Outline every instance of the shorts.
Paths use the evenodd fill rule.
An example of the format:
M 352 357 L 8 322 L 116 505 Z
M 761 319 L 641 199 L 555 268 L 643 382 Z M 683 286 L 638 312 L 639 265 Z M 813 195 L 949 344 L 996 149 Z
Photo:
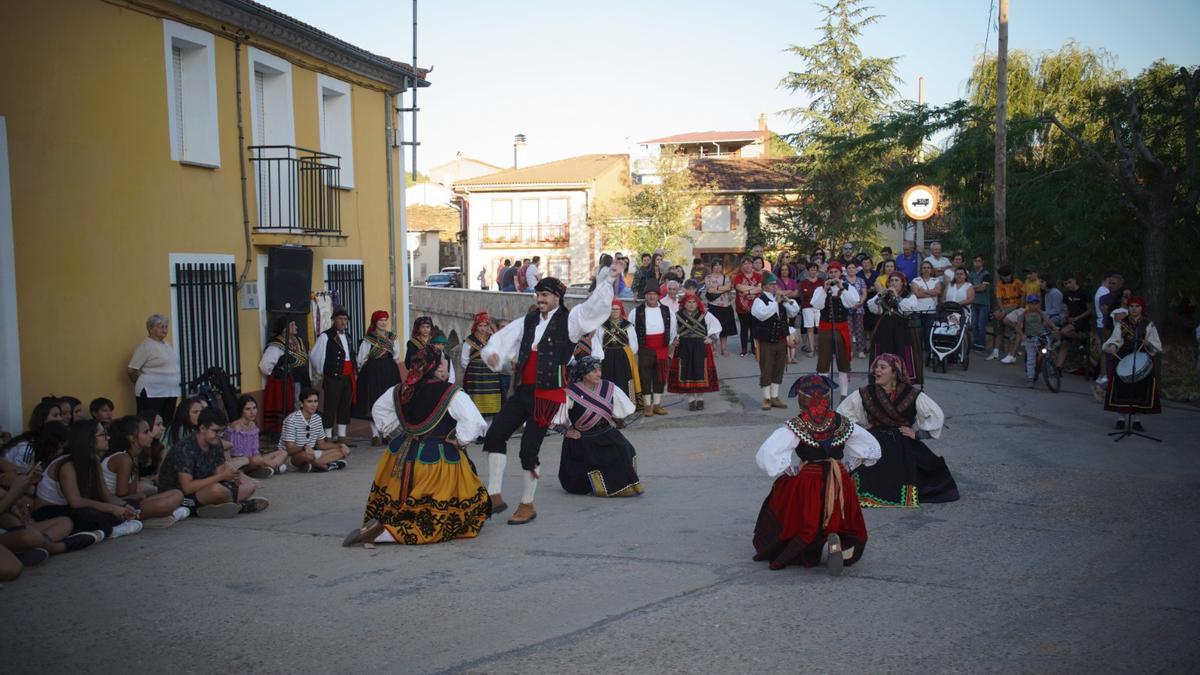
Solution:
M 802 308 L 802 320 L 804 328 L 817 328 L 819 324 L 820 316 L 819 310 L 810 307 Z

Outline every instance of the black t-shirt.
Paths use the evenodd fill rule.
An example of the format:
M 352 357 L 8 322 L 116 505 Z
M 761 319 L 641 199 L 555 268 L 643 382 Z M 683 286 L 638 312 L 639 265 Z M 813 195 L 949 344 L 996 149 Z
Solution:
M 1067 316 L 1070 317 L 1079 316 L 1087 312 L 1091 304 L 1092 294 L 1082 289 L 1071 291 L 1063 289 L 1063 301 Z M 1082 330 L 1086 331 L 1089 322 L 1085 320 L 1078 320 L 1074 322 L 1076 330 Z

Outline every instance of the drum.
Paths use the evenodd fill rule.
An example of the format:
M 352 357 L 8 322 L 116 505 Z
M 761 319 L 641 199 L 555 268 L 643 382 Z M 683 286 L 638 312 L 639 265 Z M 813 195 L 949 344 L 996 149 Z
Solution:
M 1153 368 L 1152 357 L 1144 352 L 1136 352 L 1121 358 L 1116 367 L 1116 375 L 1124 382 L 1130 384 L 1140 382 L 1151 375 Z

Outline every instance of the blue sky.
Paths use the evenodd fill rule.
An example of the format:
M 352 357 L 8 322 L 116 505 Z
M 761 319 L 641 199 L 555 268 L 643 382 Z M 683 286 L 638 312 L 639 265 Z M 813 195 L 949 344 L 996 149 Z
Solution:
M 513 134 L 528 136 L 528 164 L 595 152 L 641 152 L 636 141 L 688 131 L 751 129 L 762 111 L 773 130 L 787 132 L 794 127 L 779 111 L 802 104 L 804 99 L 779 88 L 778 80 L 801 63 L 783 51 L 790 44 L 806 44 L 816 40 L 821 11 L 808 1 L 607 0 L 599 3 L 552 0 L 425 0 L 419 3 L 418 64 L 433 67 L 432 86 L 420 93 L 418 168 L 423 169 L 451 158 L 457 152 L 505 166 L 511 163 Z M 1120 67 L 1133 75 L 1160 57 L 1177 64 L 1200 65 L 1200 3 L 1196 0 L 1010 0 L 1010 48 L 1035 52 L 1056 49 L 1071 38 L 1085 46 L 1109 50 Z M 917 99 L 917 76 L 926 76 L 926 100 L 937 105 L 963 96 L 973 60 L 982 52 L 990 9 L 998 0 L 874 0 L 879 22 L 867 29 L 860 44 L 867 55 L 897 56 L 902 98 Z M 412 59 L 410 0 L 265 0 L 270 6 L 371 51 L 410 63 Z M 996 52 L 995 16 L 993 12 L 988 49 Z

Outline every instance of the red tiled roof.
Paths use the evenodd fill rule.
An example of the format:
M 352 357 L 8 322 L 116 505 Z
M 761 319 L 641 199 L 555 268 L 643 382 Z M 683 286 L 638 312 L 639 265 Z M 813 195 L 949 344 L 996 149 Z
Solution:
M 790 169 L 791 159 L 755 159 L 699 159 L 691 161 L 689 168 L 693 176 L 698 182 L 711 186 L 714 190 L 722 192 L 776 191 L 782 192 L 798 189 L 801 178 Z
M 765 141 L 766 132 L 758 130 L 750 131 L 714 131 L 692 132 L 639 142 L 645 145 L 673 145 L 698 143 L 731 142 L 743 141 L 747 142 L 760 141 Z
M 591 154 L 515 169 L 507 170 L 454 183 L 454 188 L 467 187 L 501 187 L 517 185 L 582 185 L 594 180 L 607 171 L 617 162 L 624 162 L 627 171 L 629 156 L 622 154 Z

